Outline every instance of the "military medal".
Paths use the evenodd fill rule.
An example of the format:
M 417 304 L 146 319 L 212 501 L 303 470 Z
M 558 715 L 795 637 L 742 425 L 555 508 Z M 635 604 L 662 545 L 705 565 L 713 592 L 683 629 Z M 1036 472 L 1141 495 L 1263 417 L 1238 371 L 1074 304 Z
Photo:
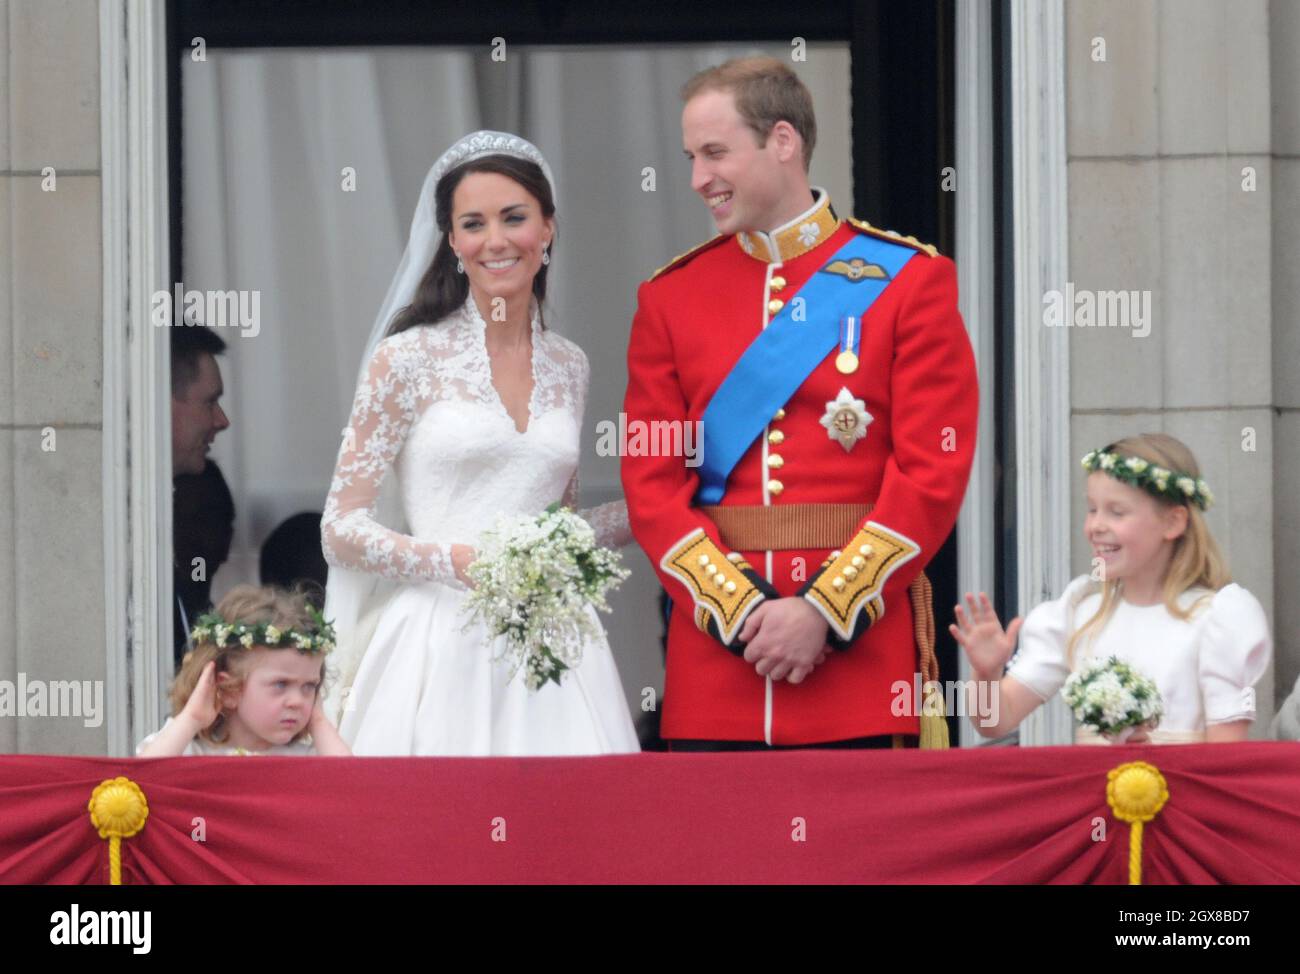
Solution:
M 874 419 L 866 410 L 864 401 L 853 397 L 847 387 L 842 387 L 836 399 L 826 403 L 826 411 L 820 421 L 827 430 L 829 439 L 838 441 L 845 451 L 849 452 L 858 441 L 866 436 L 868 424 Z
M 847 316 L 840 320 L 840 351 L 835 360 L 835 366 L 841 374 L 851 374 L 857 370 L 859 363 L 857 352 L 859 347 L 860 339 L 859 318 Z

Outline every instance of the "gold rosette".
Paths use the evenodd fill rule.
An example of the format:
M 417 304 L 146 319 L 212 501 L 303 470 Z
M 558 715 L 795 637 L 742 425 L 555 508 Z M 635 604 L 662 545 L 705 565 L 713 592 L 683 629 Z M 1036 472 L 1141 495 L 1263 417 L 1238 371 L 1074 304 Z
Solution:
M 91 821 L 100 837 L 109 839 L 110 885 L 121 885 L 121 840 L 135 835 L 143 829 L 149 814 L 147 799 L 138 785 L 126 777 L 119 777 L 101 782 L 94 790 L 88 804 Z
M 1167 782 L 1157 768 L 1145 762 L 1128 762 L 1113 769 L 1108 773 L 1106 793 L 1108 802 L 1116 818 L 1130 824 L 1129 862 L 1129 885 L 1141 885 L 1141 847 L 1144 824 L 1154 819 L 1169 799 Z

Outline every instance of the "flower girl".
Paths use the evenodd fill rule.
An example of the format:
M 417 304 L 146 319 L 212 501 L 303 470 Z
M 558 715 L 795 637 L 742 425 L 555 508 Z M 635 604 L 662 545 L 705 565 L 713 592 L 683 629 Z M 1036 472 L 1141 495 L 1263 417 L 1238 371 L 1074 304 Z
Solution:
M 1087 474 L 1085 533 L 1093 551 L 1093 571 L 1071 581 L 1059 599 L 1036 606 L 1023 621 L 1015 618 L 1005 631 L 985 594 L 966 596 L 967 607 L 955 606 L 957 623 L 949 628 L 970 659 L 975 686 L 992 681 L 996 708 L 974 724 L 986 738 L 1006 735 L 1090 661 L 1118 660 L 1120 673 L 1137 673 L 1156 685 L 1164 712 L 1156 727 L 1143 726 L 1130 736 L 1104 736 L 1084 726 L 1076 730 L 1076 743 L 1174 743 L 1245 740 L 1255 712 L 1254 686 L 1270 665 L 1271 641 L 1264 611 L 1256 598 L 1231 580 L 1202 513 L 1214 500 L 1188 447 L 1166 434 L 1144 434 L 1123 439 L 1082 458 Z M 1021 645 L 1012 658 L 1018 632 Z
M 242 585 L 231 590 L 214 612 L 201 617 L 192 633 L 195 646 L 187 655 L 171 691 L 173 714 L 160 730 L 148 736 L 136 750 L 140 757 L 163 757 L 187 755 L 347 755 L 351 752 L 318 705 L 325 667 L 324 655 L 333 645 L 333 631 L 302 593 L 289 593 L 273 588 Z

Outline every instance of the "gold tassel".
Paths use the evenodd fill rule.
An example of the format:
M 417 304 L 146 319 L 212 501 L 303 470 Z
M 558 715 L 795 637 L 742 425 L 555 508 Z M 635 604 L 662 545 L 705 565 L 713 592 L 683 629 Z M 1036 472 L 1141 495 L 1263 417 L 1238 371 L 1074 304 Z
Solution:
M 923 694 L 919 746 L 923 749 L 946 749 L 951 746 L 946 716 L 946 709 L 939 679 L 939 669 L 935 648 L 935 627 L 931 583 L 922 571 L 909 588 L 913 611 L 915 636 L 919 655 L 919 669 L 922 680 Z
M 920 748 L 925 749 L 946 749 L 950 747 L 949 729 L 946 718 L 944 698 L 935 684 L 930 684 L 923 694 L 922 713 L 920 719 Z

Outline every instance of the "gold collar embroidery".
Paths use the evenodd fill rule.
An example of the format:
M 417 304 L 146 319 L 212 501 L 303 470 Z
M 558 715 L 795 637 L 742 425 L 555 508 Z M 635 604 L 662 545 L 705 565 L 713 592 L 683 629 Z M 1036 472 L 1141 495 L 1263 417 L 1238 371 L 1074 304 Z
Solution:
M 736 235 L 738 243 L 747 254 L 766 263 L 776 263 L 788 261 L 808 252 L 826 240 L 838 229 L 840 222 L 831 212 L 829 194 L 819 187 L 811 187 L 817 199 L 809 209 L 784 225 L 768 233 L 758 232 L 741 232 Z

